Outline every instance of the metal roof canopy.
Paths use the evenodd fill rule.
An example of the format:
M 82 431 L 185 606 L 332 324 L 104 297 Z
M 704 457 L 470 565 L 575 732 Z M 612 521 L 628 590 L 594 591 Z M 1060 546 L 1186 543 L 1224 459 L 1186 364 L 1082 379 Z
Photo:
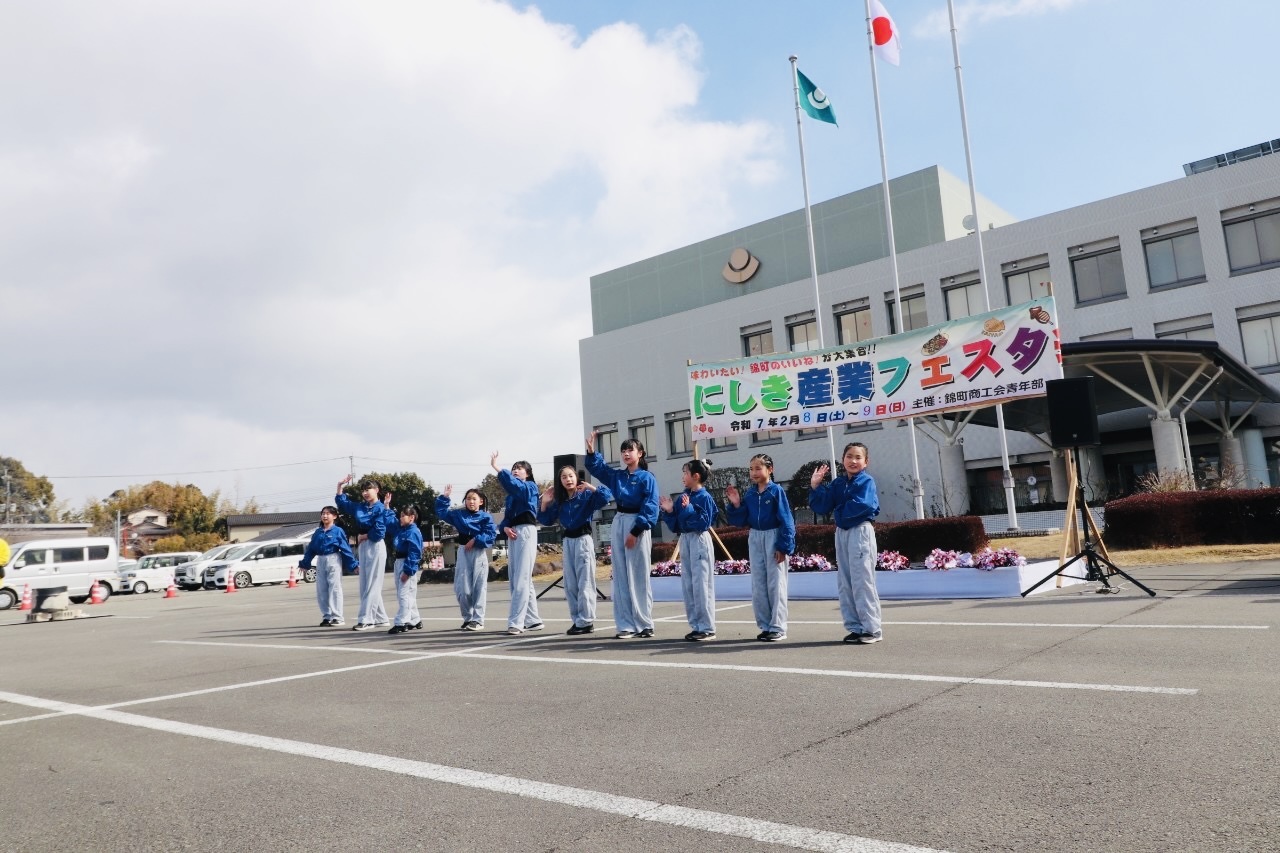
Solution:
M 1234 430 L 1261 403 L 1280 403 L 1280 393 L 1250 368 L 1220 349 L 1216 341 L 1129 340 L 1067 343 L 1062 345 L 1064 376 L 1068 378 L 1094 376 L 1097 412 L 1099 416 L 1141 408 L 1167 412 L 1174 417 L 1197 403 L 1216 402 L 1220 421 L 1216 424 L 1196 412 L 1197 416 L 1217 427 Z M 1038 435 L 1049 432 L 1048 400 L 1044 396 L 1007 402 L 1003 405 L 1006 428 Z M 996 406 L 946 413 L 941 417 L 961 424 L 968 423 L 996 427 Z M 1235 411 L 1244 411 L 1233 419 Z

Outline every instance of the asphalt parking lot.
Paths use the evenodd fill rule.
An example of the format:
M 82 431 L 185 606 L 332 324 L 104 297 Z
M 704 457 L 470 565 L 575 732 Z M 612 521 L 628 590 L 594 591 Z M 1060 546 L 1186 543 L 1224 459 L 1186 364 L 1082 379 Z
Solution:
M 0 737 L 5 783 L 0 799 L 0 848 L 7 850 L 313 850 L 559 851 L 1280 850 L 1279 716 L 1280 561 L 1130 569 L 1157 597 L 1127 587 L 1117 596 L 1075 586 L 1024 600 L 885 602 L 885 643 L 844 646 L 835 602 L 793 601 L 788 641 L 760 644 L 748 602 L 720 602 L 715 642 L 688 644 L 681 604 L 657 604 L 657 638 L 614 641 L 603 602 L 595 635 L 568 637 L 564 596 L 556 589 L 540 601 L 548 631 L 507 638 L 505 584 L 491 584 L 487 630 L 463 635 L 450 587 L 420 587 L 424 630 L 401 635 L 320 628 L 313 587 L 114 597 L 76 621 L 27 625 L 17 610 L 0 611 Z M 346 579 L 347 620 L 354 623 L 356 585 Z

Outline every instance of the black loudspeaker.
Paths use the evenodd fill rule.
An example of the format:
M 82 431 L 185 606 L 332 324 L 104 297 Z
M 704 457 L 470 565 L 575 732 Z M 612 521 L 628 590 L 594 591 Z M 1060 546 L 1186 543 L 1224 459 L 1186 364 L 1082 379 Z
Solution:
M 550 478 L 554 482 L 558 482 L 559 474 L 560 470 L 566 466 L 571 466 L 577 471 L 585 471 L 585 455 L 579 454 L 561 454 L 554 456 L 553 467 Z
M 1046 381 L 1046 386 L 1051 445 L 1055 448 L 1068 448 L 1101 444 L 1098 423 L 1093 376 Z

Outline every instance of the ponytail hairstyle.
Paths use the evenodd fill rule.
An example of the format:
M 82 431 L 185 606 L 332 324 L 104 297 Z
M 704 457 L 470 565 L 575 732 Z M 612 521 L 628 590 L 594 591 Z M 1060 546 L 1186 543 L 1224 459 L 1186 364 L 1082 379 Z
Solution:
M 841 454 L 841 460 L 848 453 L 851 448 L 862 448 L 864 452 L 864 456 L 869 466 L 870 458 L 869 448 L 864 444 L 860 442 L 851 442 L 845 446 L 845 447 Z
M 700 484 L 705 487 L 710 475 L 711 462 L 707 460 L 697 459 L 693 459 L 683 465 L 683 469 L 687 471 L 692 475 L 697 477 Z
M 637 467 L 642 470 L 648 470 L 646 456 L 646 452 L 643 444 L 639 439 L 633 438 L 628 438 L 622 442 L 619 449 L 622 451 L 633 449 L 637 451 L 640 455 Z
M 408 505 L 398 510 L 398 516 L 400 517 L 409 516 L 416 525 L 419 515 L 416 505 Z
M 526 475 L 525 479 L 530 482 L 534 482 L 534 477 L 532 472 L 531 465 L 528 461 L 520 460 L 512 464 L 511 469 L 513 473 L 516 468 L 521 468 L 525 471 Z
M 750 462 L 755 463 L 758 459 L 765 467 L 769 474 L 769 481 L 773 480 L 774 463 L 771 457 L 766 453 L 759 453 L 750 458 Z

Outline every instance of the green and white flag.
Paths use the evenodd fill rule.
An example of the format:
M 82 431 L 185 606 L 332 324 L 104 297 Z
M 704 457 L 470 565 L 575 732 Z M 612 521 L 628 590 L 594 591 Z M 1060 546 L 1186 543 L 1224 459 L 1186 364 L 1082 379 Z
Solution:
M 830 102 L 825 93 L 819 88 L 797 68 L 796 72 L 800 91 L 800 103 L 802 107 L 809 116 L 815 119 L 833 124 L 837 124 L 836 118 Z

